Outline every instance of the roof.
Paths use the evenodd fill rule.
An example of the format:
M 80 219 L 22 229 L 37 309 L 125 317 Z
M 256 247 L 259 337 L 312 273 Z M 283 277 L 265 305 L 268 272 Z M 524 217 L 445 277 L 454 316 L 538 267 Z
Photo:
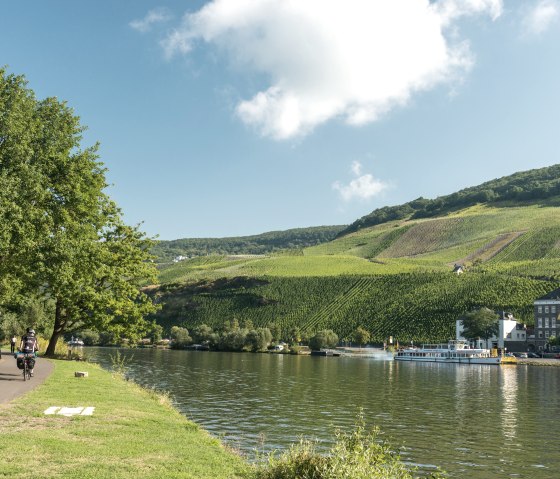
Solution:
M 560 300 L 560 288 L 554 290 L 543 296 L 539 298 L 536 299 L 539 300 Z

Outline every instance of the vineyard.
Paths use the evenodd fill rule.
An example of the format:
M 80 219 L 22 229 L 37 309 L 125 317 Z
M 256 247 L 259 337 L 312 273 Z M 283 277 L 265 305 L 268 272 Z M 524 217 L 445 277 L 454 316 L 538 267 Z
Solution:
M 509 277 L 496 273 L 474 273 L 470 275 L 457 276 L 446 273 L 408 273 L 404 274 L 366 276 L 302 277 L 296 278 L 262 277 L 257 279 L 237 278 L 230 280 L 199 282 L 186 285 L 168 285 L 160 298 L 165 307 L 157 314 L 158 322 L 168 328 L 173 325 L 180 325 L 187 328 L 204 323 L 217 328 L 226 320 L 251 320 L 255 326 L 266 326 L 273 322 L 279 324 L 286 335 L 293 326 L 308 334 L 325 328 L 332 329 L 341 337 L 347 337 L 360 325 L 370 331 L 375 341 L 382 341 L 390 335 L 409 341 L 435 341 L 450 338 L 454 335 L 455 320 L 466 311 L 483 306 L 513 312 L 515 316 L 527 322 L 532 322 L 532 300 L 559 286 L 553 282 L 516 277 Z
M 482 306 L 511 312 L 519 319 L 531 325 L 534 299 L 558 287 L 560 280 L 560 217 L 557 207 L 535 205 L 524 207 L 499 208 L 477 205 L 441 218 L 395 221 L 364 229 L 316 246 L 275 255 L 245 256 L 203 256 L 160 268 L 160 280 L 163 285 L 157 293 L 163 308 L 155 317 L 167 330 L 175 324 L 188 328 L 204 323 L 216 328 L 228 320 L 251 320 L 256 327 L 277 323 L 286 335 L 295 326 L 308 335 L 326 328 L 332 329 L 342 338 L 347 338 L 360 325 L 372 334 L 373 341 L 381 342 L 391 335 L 402 341 L 438 341 L 454 337 L 455 319 L 470 310 Z M 451 273 L 454 261 L 467 265 L 467 272 L 459 277 Z

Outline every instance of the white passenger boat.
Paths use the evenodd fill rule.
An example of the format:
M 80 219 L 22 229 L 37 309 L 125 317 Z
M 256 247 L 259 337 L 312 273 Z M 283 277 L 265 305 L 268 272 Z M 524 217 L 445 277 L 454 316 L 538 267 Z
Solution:
M 404 361 L 431 362 L 478 364 L 500 365 L 503 361 L 502 357 L 487 349 L 471 349 L 466 341 L 454 340 L 444 344 L 423 345 L 420 349 L 411 347 L 398 351 L 394 357 L 395 360 Z
M 84 345 L 84 342 L 78 338 L 77 337 L 75 338 L 72 336 L 71 340 L 66 344 L 71 347 L 80 347 Z

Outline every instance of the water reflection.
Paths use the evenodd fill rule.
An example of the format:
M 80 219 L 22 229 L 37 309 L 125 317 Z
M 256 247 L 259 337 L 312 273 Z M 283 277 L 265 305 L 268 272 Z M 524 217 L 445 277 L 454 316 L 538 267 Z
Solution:
M 267 451 L 285 447 L 302 437 L 318 437 L 326 448 L 331 441 L 334 427 L 350 430 L 361 407 L 369 422 L 379 425 L 397 446 L 403 445 L 402 456 L 405 460 L 428 467 L 436 463 L 449 472 L 451 477 L 486 478 L 519 477 L 547 479 L 560 467 L 560 454 L 550 445 L 559 443 L 560 433 L 549 425 L 560 413 L 560 370 L 553 368 L 498 367 L 479 365 L 416 364 L 361 358 L 327 358 L 274 355 L 148 350 L 135 351 L 129 374 L 138 382 L 169 391 L 180 411 L 216 435 L 249 454 L 255 449 Z M 105 365 L 110 366 L 109 354 L 113 351 L 101 349 L 89 350 Z
M 511 366 L 502 367 L 500 373 L 500 388 L 502 405 L 501 409 L 502 431 L 503 437 L 511 443 L 515 442 L 517 434 L 517 419 L 519 414 L 518 401 L 518 375 L 516 370 Z

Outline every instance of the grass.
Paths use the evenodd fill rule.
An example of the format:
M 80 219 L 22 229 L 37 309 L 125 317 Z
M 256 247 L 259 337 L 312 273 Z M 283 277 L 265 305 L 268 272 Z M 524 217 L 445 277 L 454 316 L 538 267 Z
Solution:
M 243 459 L 225 448 L 218 441 L 174 410 L 165 397 L 143 389 L 92 364 L 56 361 L 54 371 L 44 384 L 27 395 L 0 408 L 0 429 L 2 433 L 0 444 L 0 477 L 21 478 L 33 477 L 50 478 L 163 478 L 234 478 L 245 477 L 249 467 Z M 96 408 L 93 416 L 45 416 L 42 412 L 51 406 L 92 406 Z M 88 371 L 89 378 L 74 378 L 75 370 Z

